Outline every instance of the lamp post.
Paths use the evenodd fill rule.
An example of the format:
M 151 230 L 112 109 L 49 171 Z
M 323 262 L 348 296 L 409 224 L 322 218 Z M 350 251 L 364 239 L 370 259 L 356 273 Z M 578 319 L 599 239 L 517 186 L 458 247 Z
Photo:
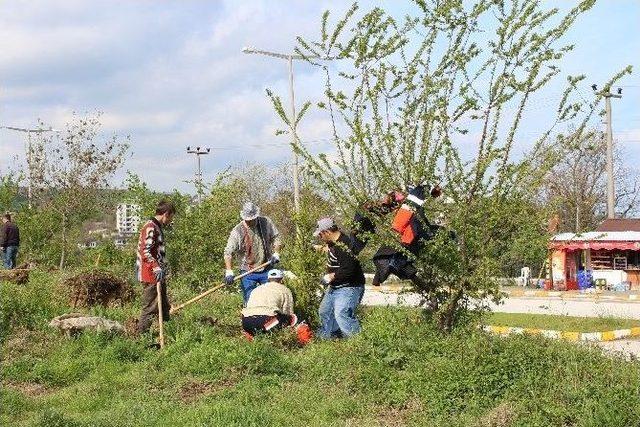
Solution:
M 297 60 L 306 59 L 302 55 L 294 54 L 285 54 L 257 49 L 248 47 L 243 47 L 242 52 L 246 54 L 257 54 L 276 58 L 286 60 L 288 65 L 290 101 L 291 117 L 290 119 L 292 136 L 292 143 L 295 148 L 293 152 L 294 161 L 293 166 L 294 208 L 297 214 L 300 209 L 300 191 L 299 168 L 299 157 L 296 150 L 299 146 L 299 140 L 297 136 L 297 127 L 294 90 L 293 59 Z
M 31 155 L 32 151 L 31 144 L 31 134 L 36 133 L 53 132 L 58 133 L 62 131 L 49 127 L 48 129 L 37 128 L 35 129 L 24 128 L 11 126 L 0 126 L 0 129 L 5 129 L 28 134 L 27 135 L 27 153 L 28 179 L 28 207 L 31 208 L 32 206 L 32 184 L 31 161 Z
M 194 149 L 188 145 L 187 150 L 187 154 L 195 154 L 197 159 L 196 185 L 196 187 L 198 198 L 198 203 L 201 203 L 202 199 L 202 182 L 201 161 L 200 156 L 210 154 L 210 148 L 202 148 L 199 146 Z
M 622 99 L 622 89 L 618 88 L 616 94 L 611 93 L 610 86 L 599 92 L 598 92 L 597 85 L 593 83 L 592 87 L 593 91 L 605 98 L 606 124 L 606 141 L 607 145 L 606 154 L 606 167 L 608 180 L 607 183 L 607 219 L 615 219 L 615 195 L 614 172 L 613 160 L 612 123 L 611 98 Z

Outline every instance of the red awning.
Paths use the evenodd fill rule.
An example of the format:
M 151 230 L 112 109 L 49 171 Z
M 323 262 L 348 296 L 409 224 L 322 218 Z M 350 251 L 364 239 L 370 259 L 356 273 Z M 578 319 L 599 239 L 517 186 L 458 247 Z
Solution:
M 549 245 L 549 249 L 562 250 L 570 251 L 591 249 L 592 250 L 640 250 L 640 242 L 634 241 L 552 241 Z

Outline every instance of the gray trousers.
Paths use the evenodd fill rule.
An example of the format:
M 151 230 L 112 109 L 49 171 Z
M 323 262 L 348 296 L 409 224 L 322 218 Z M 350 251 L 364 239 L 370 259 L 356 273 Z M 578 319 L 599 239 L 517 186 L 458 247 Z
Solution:
M 148 331 L 154 319 L 158 315 L 157 294 L 156 284 L 152 284 L 144 283 L 144 288 L 142 296 L 142 311 L 138 322 L 137 329 L 140 334 Z M 167 294 L 166 282 L 161 283 L 161 293 L 163 313 L 163 320 L 166 321 L 170 320 L 169 309 L 170 309 L 170 305 Z

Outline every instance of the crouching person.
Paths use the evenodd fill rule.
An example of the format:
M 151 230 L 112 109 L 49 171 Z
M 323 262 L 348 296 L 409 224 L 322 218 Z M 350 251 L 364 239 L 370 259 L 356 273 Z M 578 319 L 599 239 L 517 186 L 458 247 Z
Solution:
M 294 313 L 294 305 L 293 296 L 289 288 L 282 284 L 284 274 L 278 269 L 272 269 L 267 272 L 268 282 L 258 286 L 251 292 L 246 307 L 242 309 L 242 326 L 245 337 L 250 340 L 257 334 L 270 332 L 288 327 L 295 327 L 299 342 L 304 345 L 311 341 L 311 331 L 305 323 L 298 324 L 297 317 Z

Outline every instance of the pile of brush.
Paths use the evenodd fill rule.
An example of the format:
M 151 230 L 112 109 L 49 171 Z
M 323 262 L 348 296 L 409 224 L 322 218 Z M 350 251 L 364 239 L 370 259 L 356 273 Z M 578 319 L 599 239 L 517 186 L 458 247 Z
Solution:
M 61 283 L 70 300 L 70 304 L 74 307 L 90 307 L 98 305 L 105 307 L 110 307 L 116 304 L 121 306 L 126 303 L 132 300 L 134 296 L 134 292 L 130 283 L 111 272 L 103 270 L 95 270 L 91 271 L 83 272 L 67 278 Z
M 0 269 L 0 280 L 8 281 L 13 282 L 17 284 L 26 284 L 29 280 L 29 272 L 32 270 L 31 265 L 27 264 L 22 264 L 14 269 L 8 270 Z

